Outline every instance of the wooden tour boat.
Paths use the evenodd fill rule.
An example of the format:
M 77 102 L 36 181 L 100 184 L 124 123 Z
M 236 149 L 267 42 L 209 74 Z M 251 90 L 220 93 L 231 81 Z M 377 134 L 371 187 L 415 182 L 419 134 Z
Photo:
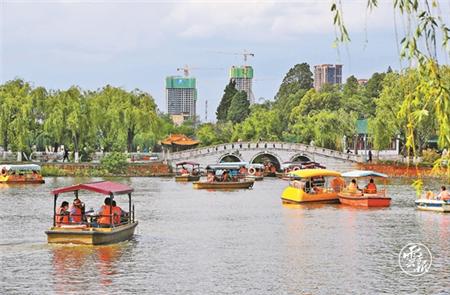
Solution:
M 363 179 L 367 180 L 371 179 L 373 181 L 373 179 L 383 179 L 383 189 L 378 189 L 373 182 L 372 187 L 367 187 L 359 191 L 356 186 L 353 189 L 345 188 L 338 194 L 340 203 L 346 205 L 357 207 L 390 207 L 391 198 L 387 196 L 386 183 L 388 175 L 372 171 L 355 170 L 341 174 L 345 178 L 353 179 L 357 182 L 359 180 Z
M 264 178 L 264 171 L 265 167 L 263 164 L 259 164 L 255 163 L 254 164 L 250 164 L 246 166 L 246 175 L 245 177 L 250 180 L 259 181 L 263 180 Z
M 291 172 L 289 175 L 290 179 L 290 184 L 282 193 L 282 199 L 283 203 L 298 204 L 313 202 L 336 203 L 340 202 L 337 195 L 340 190 L 340 185 L 336 186 L 336 183 L 343 183 L 340 173 L 335 171 L 323 169 L 304 169 Z
M 0 183 L 43 183 L 45 182 L 40 172 L 42 168 L 38 165 L 34 164 L 27 164 L 25 165 L 0 165 Z
M 47 235 L 48 243 L 90 244 L 94 245 L 115 243 L 131 239 L 138 224 L 135 220 L 134 211 L 134 204 L 132 207 L 131 195 L 133 188 L 123 184 L 106 181 L 74 185 L 53 190 L 52 193 L 54 195 L 53 226 L 45 232 Z M 112 202 L 115 195 L 128 195 L 129 210 L 127 214 L 120 216 L 113 214 L 99 216 L 94 214 L 82 213 L 82 221 L 75 223 L 68 216 L 65 223 L 63 220 L 64 216 L 57 213 L 57 200 L 60 194 L 69 192 L 73 192 L 77 200 L 79 191 L 87 191 L 94 192 L 109 196 L 110 199 L 109 212 L 113 212 Z M 99 225 L 96 221 L 99 217 L 108 218 L 109 216 L 109 221 L 107 225 Z
M 200 164 L 193 162 L 189 162 L 185 161 L 187 162 L 181 162 L 176 164 L 176 172 L 175 181 L 178 182 L 187 182 L 196 181 L 200 180 Z M 191 169 L 189 170 L 184 167 L 186 165 L 191 166 Z
M 245 168 L 247 164 L 246 162 L 230 162 L 226 163 L 222 163 L 211 165 L 206 166 L 207 174 L 207 181 L 199 181 L 193 182 L 193 187 L 196 189 L 222 189 L 226 190 L 233 189 L 248 189 L 253 187 L 254 180 L 247 180 L 245 173 L 246 169 Z

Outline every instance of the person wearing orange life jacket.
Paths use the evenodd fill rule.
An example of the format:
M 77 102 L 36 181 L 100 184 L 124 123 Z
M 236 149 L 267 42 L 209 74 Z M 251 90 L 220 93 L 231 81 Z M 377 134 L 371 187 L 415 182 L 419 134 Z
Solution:
M 370 182 L 366 185 L 365 190 L 368 193 L 375 193 L 377 192 L 377 188 L 374 182 L 373 178 L 372 178 L 368 181 Z
M 69 224 L 69 214 L 68 207 L 69 209 L 69 204 L 67 201 L 63 201 L 61 204 L 61 206 L 56 209 L 55 219 L 55 223 L 58 227 L 64 224 Z
M 121 222 L 121 218 L 123 210 L 118 206 L 117 205 L 115 199 L 114 201 L 113 199 L 112 204 L 113 220 L 114 224 L 120 224 Z
M 85 210 L 84 205 L 81 201 L 80 199 L 76 198 L 73 202 L 72 209 L 71 207 L 70 214 L 70 219 L 72 223 L 82 223 L 83 221 L 84 214 Z
M 111 217 L 113 213 L 111 209 L 112 207 L 111 199 L 112 198 L 108 197 L 104 199 L 104 205 L 100 206 L 102 207 L 97 211 L 98 217 L 97 223 L 98 223 L 100 227 L 107 227 L 111 226 L 111 221 L 113 220 Z

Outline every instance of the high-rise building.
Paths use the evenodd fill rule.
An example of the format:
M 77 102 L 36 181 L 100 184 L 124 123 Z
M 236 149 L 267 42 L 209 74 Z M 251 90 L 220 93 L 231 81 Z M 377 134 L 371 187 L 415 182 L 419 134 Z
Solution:
M 342 84 L 342 68 L 343 66 L 338 64 L 334 65 L 330 64 L 321 64 L 323 65 L 318 65 L 314 66 L 314 87 L 316 90 L 320 90 L 323 84 Z
M 239 66 L 241 67 L 232 66 L 230 70 L 230 79 L 236 82 L 236 89 L 240 91 L 245 91 L 250 102 L 250 104 L 254 104 L 254 96 L 252 90 L 253 68 L 250 66 Z
M 166 78 L 166 94 L 167 110 L 169 115 L 183 115 L 183 117 L 188 118 L 195 119 L 196 113 L 196 102 L 197 98 L 196 79 L 192 77 L 170 76 Z

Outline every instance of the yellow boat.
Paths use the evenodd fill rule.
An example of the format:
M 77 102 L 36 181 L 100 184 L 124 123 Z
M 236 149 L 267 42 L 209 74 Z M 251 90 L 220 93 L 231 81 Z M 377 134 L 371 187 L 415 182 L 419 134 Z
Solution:
M 27 164 L 25 165 L 0 165 L 0 183 L 43 183 L 45 182 L 40 172 L 42 168 L 38 165 L 34 164 Z
M 339 172 L 323 169 L 304 169 L 300 170 L 294 171 L 289 174 L 290 178 L 290 184 L 283 192 L 281 197 L 283 202 L 286 203 L 298 204 L 312 202 L 339 203 L 338 193 L 342 187 L 341 184 L 343 181 Z
M 45 232 L 47 235 L 48 243 L 60 243 L 83 244 L 88 244 L 95 245 L 115 243 L 131 239 L 133 235 L 138 222 L 134 220 L 134 207 L 131 202 L 131 194 L 134 188 L 121 184 L 108 181 L 99 182 L 84 184 L 79 184 L 67 187 L 60 188 L 52 191 L 54 198 L 54 203 L 53 226 Z M 115 195 L 128 195 L 129 207 L 129 213 L 118 218 L 121 219 L 116 222 L 117 215 L 110 214 L 101 216 L 110 218 L 109 225 L 100 227 L 96 224 L 95 219 L 99 217 L 94 214 L 83 214 L 83 221 L 78 223 L 72 222 L 67 218 L 67 223 L 59 219 L 62 223 L 57 224 L 55 220 L 62 215 L 57 214 L 57 207 L 56 207 L 58 196 L 63 193 L 74 192 L 76 200 L 78 197 L 78 191 L 85 190 L 98 193 L 109 196 L 111 202 L 109 211 L 113 212 L 112 202 Z
M 196 189 L 226 189 L 224 190 L 231 189 L 248 189 L 252 187 L 253 187 L 254 181 L 252 180 L 250 181 L 243 181 L 221 182 L 208 182 L 198 181 L 193 183 L 193 187 Z

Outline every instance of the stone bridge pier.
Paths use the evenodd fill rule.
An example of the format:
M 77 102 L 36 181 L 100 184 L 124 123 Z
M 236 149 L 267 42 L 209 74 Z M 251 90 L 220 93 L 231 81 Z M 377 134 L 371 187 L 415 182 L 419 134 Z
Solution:
M 174 167 L 177 162 L 184 161 L 192 161 L 200 163 L 203 168 L 210 164 L 225 162 L 234 162 L 239 161 L 253 163 L 262 163 L 269 160 L 279 168 L 283 162 L 296 161 L 315 161 L 325 166 L 329 169 L 340 171 L 346 171 L 355 168 L 356 163 L 364 161 L 362 157 L 354 154 L 348 154 L 338 151 L 296 143 L 274 142 L 236 142 L 200 148 L 185 151 L 170 153 L 165 153 L 163 157 L 167 161 Z

